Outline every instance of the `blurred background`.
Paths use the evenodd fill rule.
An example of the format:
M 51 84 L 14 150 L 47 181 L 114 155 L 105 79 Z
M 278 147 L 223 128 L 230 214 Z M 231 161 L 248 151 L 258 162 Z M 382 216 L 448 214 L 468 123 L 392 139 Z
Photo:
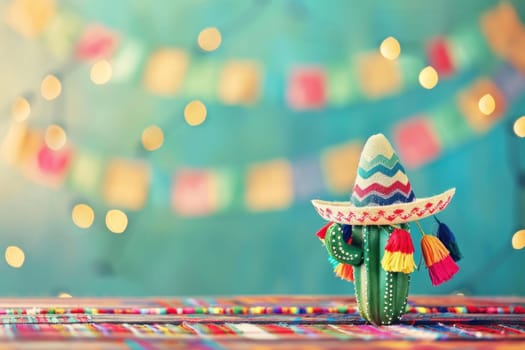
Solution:
M 417 197 L 426 197 L 457 186 L 457 195 L 440 218 L 453 229 L 464 255 L 458 276 L 434 289 L 424 267 L 412 275 L 411 294 L 524 295 L 525 234 L 525 3 L 521 1 L 439 1 L 191 0 L 117 0 L 0 0 L 0 251 L 5 252 L 0 268 L 1 296 L 176 295 L 295 293 L 353 294 L 353 285 L 333 276 L 326 252 L 314 233 L 325 224 L 310 204 L 310 199 L 349 200 L 361 147 L 371 134 L 382 132 L 391 140 L 405 167 Z M 433 219 L 422 223 L 429 233 L 437 229 Z M 420 240 L 414 236 L 418 262 Z

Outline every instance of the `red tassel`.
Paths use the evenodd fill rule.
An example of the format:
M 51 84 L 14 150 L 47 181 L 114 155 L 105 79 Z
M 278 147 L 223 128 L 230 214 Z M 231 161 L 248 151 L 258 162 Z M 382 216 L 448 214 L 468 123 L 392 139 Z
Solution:
M 406 230 L 400 229 L 395 229 L 390 236 L 385 247 L 385 252 L 381 263 L 384 270 L 391 272 L 402 272 L 408 274 L 412 273 L 416 266 L 413 257 L 414 249 L 410 234 Z
M 324 241 L 328 228 L 334 223 L 330 222 L 329 223 L 322 227 L 316 234 L 319 238 L 320 239 Z
M 421 243 L 422 253 L 433 285 L 436 286 L 451 279 L 459 270 L 459 268 L 452 258 L 449 252 L 443 244 L 437 237 L 430 235 L 424 235 Z
M 354 281 L 353 268 L 353 266 L 349 264 L 339 263 L 334 269 L 335 274 L 336 276 L 342 278 L 340 279 L 346 280 L 352 282 Z

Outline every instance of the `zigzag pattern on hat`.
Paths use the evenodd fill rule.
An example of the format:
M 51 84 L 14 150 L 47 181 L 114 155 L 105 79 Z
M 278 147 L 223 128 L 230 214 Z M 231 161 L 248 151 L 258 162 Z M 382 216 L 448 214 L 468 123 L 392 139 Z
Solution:
M 397 155 L 392 151 L 391 156 L 388 157 L 381 153 L 377 153 L 374 157 L 367 159 L 369 157 L 361 157 L 359 165 L 358 172 L 351 199 L 352 203 L 357 206 L 380 206 L 389 205 L 397 203 L 405 203 L 414 201 L 415 197 L 408 179 Z

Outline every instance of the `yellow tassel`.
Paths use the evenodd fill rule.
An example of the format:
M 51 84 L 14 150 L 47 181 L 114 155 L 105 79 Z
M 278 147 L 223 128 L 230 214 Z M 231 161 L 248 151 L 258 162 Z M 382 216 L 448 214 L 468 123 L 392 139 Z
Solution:
M 406 274 L 410 274 L 415 270 L 416 266 L 413 256 L 413 254 L 409 254 L 400 252 L 392 252 L 386 251 L 381 262 L 382 266 L 385 271 L 392 272 L 402 272 Z

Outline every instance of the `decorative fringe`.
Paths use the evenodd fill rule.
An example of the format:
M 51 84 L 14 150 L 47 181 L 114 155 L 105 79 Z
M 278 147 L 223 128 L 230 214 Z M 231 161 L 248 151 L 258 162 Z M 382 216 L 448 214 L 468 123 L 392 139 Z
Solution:
M 396 228 L 390 236 L 385 248 L 385 252 L 381 263 L 384 270 L 390 272 L 402 272 L 406 274 L 412 273 L 416 267 L 413 256 L 414 250 L 413 244 L 411 238 L 410 233 L 405 230 Z
M 349 264 L 339 263 L 334 269 L 335 275 L 340 278 L 347 281 L 352 282 L 354 281 L 353 271 L 353 266 Z
M 454 235 L 448 226 L 440 221 L 434 215 L 434 217 L 438 224 L 437 236 L 439 239 L 445 246 L 449 251 L 452 258 L 456 263 L 458 261 L 463 257 L 459 249 L 456 239 Z
M 424 258 L 433 285 L 436 286 L 452 278 L 459 270 L 459 268 L 450 255 L 450 253 L 440 240 L 434 236 L 425 234 L 421 241 L 422 254 Z
M 329 223 L 322 227 L 316 234 L 320 240 L 324 242 L 324 238 L 325 240 L 326 233 L 328 229 L 328 228 L 334 223 L 330 222 Z
M 328 259 L 333 268 L 333 270 L 336 276 L 342 278 L 340 279 L 346 280 L 352 282 L 354 281 L 353 270 L 353 269 L 352 265 L 348 264 L 340 263 L 331 256 L 329 256 Z

